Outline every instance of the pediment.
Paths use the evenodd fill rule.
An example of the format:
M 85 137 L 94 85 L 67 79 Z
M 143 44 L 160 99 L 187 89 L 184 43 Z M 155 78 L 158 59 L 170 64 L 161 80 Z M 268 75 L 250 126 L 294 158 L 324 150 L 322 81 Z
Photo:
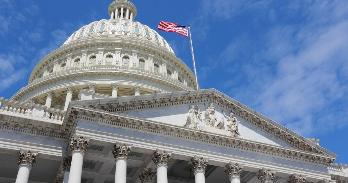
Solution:
M 123 97 L 110 99 L 106 99 L 86 101 L 80 101 L 73 104 L 77 105 L 119 114 L 155 122 L 177 126 L 199 131 L 228 136 L 232 138 L 237 138 L 287 149 L 295 150 L 299 150 L 312 153 L 324 155 L 334 158 L 334 155 L 322 148 L 318 145 L 309 141 L 277 123 L 264 117 L 233 99 L 215 90 L 205 90 L 189 92 L 180 92 L 133 97 Z

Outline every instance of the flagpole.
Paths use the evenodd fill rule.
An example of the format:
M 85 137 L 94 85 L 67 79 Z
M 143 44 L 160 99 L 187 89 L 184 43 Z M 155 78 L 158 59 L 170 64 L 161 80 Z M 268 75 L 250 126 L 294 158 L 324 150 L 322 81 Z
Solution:
M 189 35 L 190 43 L 191 51 L 193 66 L 194 71 L 195 75 L 195 76 L 197 87 L 196 89 L 199 90 L 200 87 L 199 86 L 198 77 L 196 67 L 195 57 L 194 53 L 193 40 L 192 42 L 191 28 L 192 27 L 188 26 L 189 31 Z

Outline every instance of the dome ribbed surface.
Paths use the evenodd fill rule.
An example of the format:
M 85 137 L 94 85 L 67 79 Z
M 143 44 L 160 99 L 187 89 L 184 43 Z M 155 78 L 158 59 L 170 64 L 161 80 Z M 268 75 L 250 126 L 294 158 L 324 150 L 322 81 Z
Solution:
M 104 19 L 102 20 L 93 22 L 89 24 L 84 26 L 70 36 L 64 45 L 67 45 L 76 42 L 93 39 L 118 37 L 122 36 L 124 38 L 135 38 L 139 39 L 146 40 L 174 54 L 173 50 L 164 38 L 155 31 L 147 26 L 135 21 L 113 20 L 108 20 Z

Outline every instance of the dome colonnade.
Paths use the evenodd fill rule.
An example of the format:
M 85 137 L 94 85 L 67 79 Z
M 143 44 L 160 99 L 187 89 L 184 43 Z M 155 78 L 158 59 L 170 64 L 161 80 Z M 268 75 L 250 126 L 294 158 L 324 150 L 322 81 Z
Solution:
M 158 33 L 147 26 L 133 20 L 137 13 L 136 6 L 127 0 L 118 0 L 111 3 L 108 10 L 111 19 L 105 19 L 93 22 L 81 28 L 70 36 L 67 40 L 61 47 L 44 57 L 33 70 L 29 80 L 29 84 L 16 93 L 12 98 L 12 100 L 23 102 L 33 101 L 35 103 L 59 109 L 67 109 L 70 100 L 98 99 L 102 98 L 139 95 L 178 91 L 187 91 L 194 90 L 196 84 L 193 73 L 187 65 L 176 56 L 173 50 L 166 41 Z

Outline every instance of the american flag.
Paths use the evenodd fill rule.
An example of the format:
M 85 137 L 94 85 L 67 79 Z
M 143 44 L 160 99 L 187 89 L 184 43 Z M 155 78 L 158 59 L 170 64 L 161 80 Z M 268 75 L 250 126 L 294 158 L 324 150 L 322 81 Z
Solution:
M 161 21 L 158 26 L 158 29 L 163 31 L 170 32 L 174 32 L 186 37 L 189 37 L 189 34 L 187 26 L 180 25 L 175 23 L 163 21 Z

